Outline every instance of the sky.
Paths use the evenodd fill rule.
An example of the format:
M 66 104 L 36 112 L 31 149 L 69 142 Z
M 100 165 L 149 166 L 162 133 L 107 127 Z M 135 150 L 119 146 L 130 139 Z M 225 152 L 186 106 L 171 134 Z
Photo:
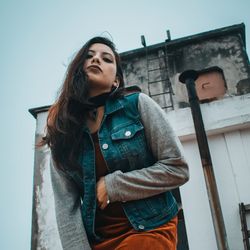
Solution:
M 62 83 L 67 66 L 74 55 L 88 39 L 98 35 L 103 35 L 112 38 L 118 49 L 118 53 L 142 47 L 140 39 L 141 35 L 145 36 L 147 45 L 150 45 L 163 42 L 166 38 L 166 30 L 170 30 L 172 40 L 199 33 L 244 22 L 246 26 L 246 40 L 248 54 L 250 50 L 250 0 L 188 0 L 128 0 L 124 1 L 116 0 L 70 0 L 40 0 L 0 0 L 0 115 L 1 119 L 0 128 L 0 167 L 1 171 L 0 178 L 0 249 L 7 250 L 17 249 L 22 250 L 30 249 L 33 181 L 34 149 L 34 139 L 36 124 L 35 120 L 27 109 L 52 104 Z

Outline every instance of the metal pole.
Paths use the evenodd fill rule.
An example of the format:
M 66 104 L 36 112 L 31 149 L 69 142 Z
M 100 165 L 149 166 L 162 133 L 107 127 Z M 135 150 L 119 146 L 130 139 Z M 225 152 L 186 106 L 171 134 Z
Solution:
M 229 249 L 225 227 L 219 197 L 215 178 L 211 158 L 207 138 L 205 131 L 201 112 L 199 102 L 196 91 L 195 85 L 195 81 L 198 76 L 198 72 L 193 70 L 189 70 L 182 73 L 179 78 L 180 82 L 186 84 L 187 92 L 188 90 L 189 101 L 192 113 L 198 145 L 201 158 L 201 161 L 205 178 L 206 185 L 214 227 L 218 250 L 227 250 Z

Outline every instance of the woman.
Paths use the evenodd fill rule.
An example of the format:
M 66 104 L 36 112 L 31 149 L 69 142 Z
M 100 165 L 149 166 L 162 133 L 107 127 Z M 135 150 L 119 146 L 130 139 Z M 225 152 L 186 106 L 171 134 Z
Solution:
M 114 45 L 110 40 L 102 37 L 95 37 L 87 42 L 77 54 L 69 66 L 61 92 L 57 101 L 50 108 L 47 121 L 47 133 L 41 144 L 48 144 L 52 153 L 51 172 L 55 201 L 57 223 L 63 249 L 69 250 L 78 249 L 113 250 L 123 249 L 134 250 L 143 249 L 147 250 L 176 249 L 177 239 L 177 220 L 178 206 L 170 191 L 185 183 L 189 178 L 187 165 L 180 151 L 180 144 L 168 123 L 165 113 L 151 98 L 137 90 L 132 91 L 124 87 L 124 81 L 119 57 Z

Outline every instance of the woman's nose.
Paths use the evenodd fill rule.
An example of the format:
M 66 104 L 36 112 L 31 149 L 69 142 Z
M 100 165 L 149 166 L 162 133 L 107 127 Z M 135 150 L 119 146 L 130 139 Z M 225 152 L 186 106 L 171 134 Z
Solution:
M 97 54 L 92 57 L 92 62 L 99 63 L 100 63 L 100 59 L 98 55 Z

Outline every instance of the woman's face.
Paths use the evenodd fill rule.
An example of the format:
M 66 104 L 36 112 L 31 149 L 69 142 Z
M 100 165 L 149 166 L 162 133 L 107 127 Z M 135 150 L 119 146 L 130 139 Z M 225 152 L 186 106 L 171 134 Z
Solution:
M 90 96 L 93 96 L 110 91 L 112 86 L 118 86 L 119 82 L 118 78 L 116 75 L 117 69 L 115 56 L 111 48 L 104 44 L 98 43 L 94 43 L 96 44 L 91 45 L 87 53 L 87 58 L 84 63 L 83 68 L 87 75 L 89 80 L 90 86 Z

